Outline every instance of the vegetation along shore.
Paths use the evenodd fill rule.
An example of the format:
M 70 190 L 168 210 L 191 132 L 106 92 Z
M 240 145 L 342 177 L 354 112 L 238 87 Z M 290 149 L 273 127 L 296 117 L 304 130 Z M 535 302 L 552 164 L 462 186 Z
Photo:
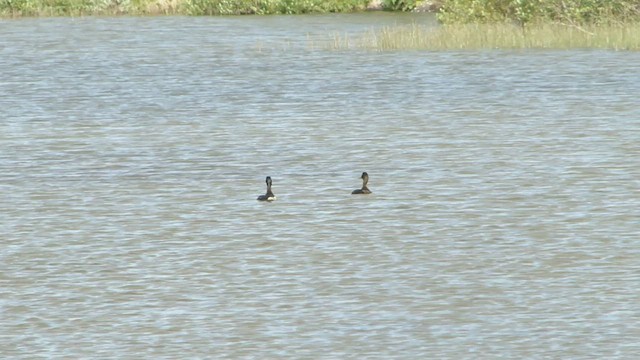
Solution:
M 199 16 L 217 15 L 339 13 L 373 10 L 400 11 L 434 11 L 441 26 L 435 28 L 415 25 L 390 27 L 372 30 L 352 38 L 340 34 L 332 41 L 334 49 L 359 48 L 378 50 L 411 49 L 438 50 L 442 49 L 517 48 L 594 48 L 624 50 L 640 50 L 640 1 L 636 0 L 0 0 L 0 17 L 8 18 L 19 17 L 144 15 L 184 15 Z
M 409 49 L 442 50 L 451 49 L 519 49 L 523 48 L 556 49 L 582 48 L 588 49 L 640 50 L 640 1 L 634 0 L 512 0 L 508 1 L 494 0 L 444 0 L 438 7 L 437 18 L 442 25 L 434 29 L 416 25 L 389 27 L 370 31 L 354 40 L 346 39 L 333 42 L 337 48 L 352 47 L 380 50 Z
M 69 16 L 112 15 L 239 15 L 254 14 L 258 15 L 281 14 L 339 13 L 371 10 L 404 11 L 432 11 L 438 9 L 442 0 L 293 0 L 0 0 L 0 17 Z
M 370 10 L 405 11 L 427 11 L 438 12 L 438 19 L 444 23 L 467 23 L 471 22 L 490 23 L 509 21 L 516 21 L 526 23 L 543 20 L 581 22 L 600 22 L 614 19 L 618 21 L 638 20 L 640 16 L 640 1 L 634 0 L 395 0 L 0 0 L 0 15 L 4 17 L 35 16 L 130 15 L 196 15 L 293 14 L 351 12 Z

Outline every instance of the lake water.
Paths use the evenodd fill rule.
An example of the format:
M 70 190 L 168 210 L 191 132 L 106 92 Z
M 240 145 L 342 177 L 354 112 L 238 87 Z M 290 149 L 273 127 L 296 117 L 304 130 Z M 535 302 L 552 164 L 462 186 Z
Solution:
M 70 18 L 5 20 L 0 23 L 0 352 L 2 359 L 68 358 L 131 359 L 248 358 L 403 359 L 559 358 L 632 359 L 640 355 L 640 69 L 639 52 L 587 51 L 523 51 L 381 52 L 354 50 L 332 51 L 325 44 L 335 34 L 357 34 L 387 24 L 418 22 L 434 24 L 433 16 L 378 14 L 355 15 L 235 17 Z M 351 196 L 363 171 L 369 172 L 371 196 Z M 255 199 L 265 192 L 264 176 L 271 176 L 277 201 L 266 204 Z

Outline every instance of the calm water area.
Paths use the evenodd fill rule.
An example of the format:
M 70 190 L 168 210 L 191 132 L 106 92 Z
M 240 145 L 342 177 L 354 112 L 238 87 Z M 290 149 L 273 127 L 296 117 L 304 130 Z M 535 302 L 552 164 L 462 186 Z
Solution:
M 356 35 L 381 26 L 417 22 L 435 26 L 434 16 L 380 13 L 352 15 L 236 17 L 148 17 L 21 19 L 0 22 L 0 359 L 637 359 L 640 354 L 640 53 L 582 50 L 393 51 L 331 50 L 332 34 Z M 371 195 L 352 196 L 363 170 L 369 172 Z M 265 176 L 272 176 L 275 203 L 255 201 L 265 190 Z

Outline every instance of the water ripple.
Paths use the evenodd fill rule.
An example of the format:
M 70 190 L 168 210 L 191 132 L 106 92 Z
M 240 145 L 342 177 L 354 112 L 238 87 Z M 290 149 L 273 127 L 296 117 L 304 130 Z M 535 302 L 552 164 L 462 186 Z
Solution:
M 0 301 L 3 323 L 0 351 L 4 358 L 358 358 L 631 358 L 640 351 L 637 283 L 640 255 L 636 245 L 640 204 L 638 53 L 581 51 L 393 53 L 331 52 L 309 47 L 309 40 L 323 38 L 328 31 L 349 32 L 396 22 L 433 21 L 432 17 L 365 14 L 350 16 L 194 18 L 23 19 L 0 23 L 3 32 L 0 137 L 1 246 Z M 371 196 L 350 196 L 363 170 L 370 173 Z M 257 202 L 269 174 L 278 200 L 270 204 Z

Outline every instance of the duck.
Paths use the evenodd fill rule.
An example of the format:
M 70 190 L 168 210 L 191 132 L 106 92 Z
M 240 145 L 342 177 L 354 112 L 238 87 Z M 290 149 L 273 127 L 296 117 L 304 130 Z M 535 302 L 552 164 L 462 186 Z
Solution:
M 363 180 L 363 184 L 361 189 L 357 189 L 351 192 L 353 193 L 350 194 L 370 194 L 372 193 L 367 186 L 367 185 L 369 178 L 368 174 L 367 172 L 363 172 L 360 178 Z
M 274 194 L 271 189 L 272 184 L 272 180 L 270 176 L 267 176 L 266 179 L 267 191 L 265 195 L 260 195 L 257 199 L 257 200 L 262 201 L 272 201 L 276 200 L 276 196 Z

